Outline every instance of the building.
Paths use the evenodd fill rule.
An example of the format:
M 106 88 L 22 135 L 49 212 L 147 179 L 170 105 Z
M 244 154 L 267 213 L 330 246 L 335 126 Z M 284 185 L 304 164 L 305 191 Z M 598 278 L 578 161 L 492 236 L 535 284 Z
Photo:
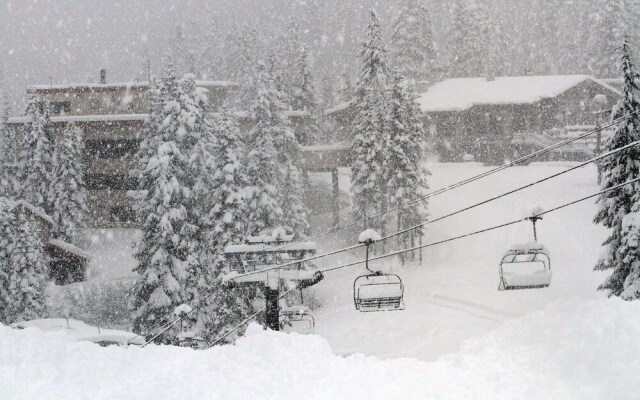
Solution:
M 85 148 L 84 156 L 89 215 L 86 220 L 89 227 L 135 227 L 133 203 L 127 192 L 137 188 L 137 179 L 129 173 L 137 167 L 135 156 L 139 146 L 139 135 L 148 116 L 147 92 L 149 87 L 148 82 L 106 83 L 106 73 L 101 71 L 101 83 L 97 84 L 90 83 L 55 85 L 31 85 L 27 90 L 35 93 L 40 101 L 49 101 L 52 109 L 52 121 L 56 138 L 60 137 L 67 124 L 72 122 L 81 128 L 84 134 Z M 209 102 L 212 110 L 218 110 L 229 93 L 240 88 L 237 83 L 225 81 L 196 81 L 197 85 L 208 90 Z M 295 133 L 299 134 L 303 128 L 305 112 L 287 110 L 286 114 Z M 247 112 L 237 112 L 240 129 L 246 131 L 250 130 L 250 119 Z M 20 133 L 27 118 L 21 117 L 9 118 L 9 127 Z
M 58 285 L 62 285 L 85 280 L 87 263 L 89 258 L 88 254 L 78 247 L 72 244 L 59 240 L 51 238 L 51 232 L 54 226 L 54 222 L 52 218 L 39 209 L 27 202 L 21 200 L 16 202 L 13 206 L 12 211 L 15 215 L 23 214 L 35 223 L 37 236 L 44 246 L 45 254 L 45 261 L 48 265 L 50 278 Z
M 473 159 L 488 163 L 501 163 L 531 149 L 535 149 L 564 135 L 578 132 L 580 126 L 584 132 L 595 125 L 598 117 L 605 109 L 609 109 L 622 96 L 619 91 L 603 81 L 584 75 L 559 75 L 555 76 L 526 76 L 486 78 L 464 78 L 446 79 L 429 86 L 417 85 L 419 103 L 431 142 L 442 161 L 460 161 Z M 348 124 L 352 116 L 353 108 L 349 102 L 326 111 L 341 125 Z M 584 145 L 573 147 L 562 155 L 570 158 L 585 157 L 590 150 Z

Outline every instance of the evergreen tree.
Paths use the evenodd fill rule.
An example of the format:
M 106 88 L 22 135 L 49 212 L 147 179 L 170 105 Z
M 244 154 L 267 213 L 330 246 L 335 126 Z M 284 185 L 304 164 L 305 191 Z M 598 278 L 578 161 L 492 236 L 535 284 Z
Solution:
M 418 80 L 432 80 L 438 77 L 438 66 L 437 62 L 438 56 L 435 48 L 431 14 L 422 0 L 407 0 L 400 14 L 394 21 L 390 40 L 392 52 L 392 57 L 402 75 L 408 78 Z
M 424 166 L 426 132 L 420 119 L 420 109 L 416 101 L 417 96 L 409 83 L 403 80 L 400 75 L 395 75 L 390 97 L 389 125 L 389 139 L 385 169 L 387 175 L 385 179 L 389 196 L 389 203 L 400 210 L 397 213 L 397 229 L 401 230 L 418 224 L 426 218 L 426 203 L 415 203 L 404 206 L 403 205 L 425 194 L 429 188 L 427 178 L 430 173 Z M 410 238 L 412 244 L 414 236 L 423 234 L 422 228 L 418 228 L 398 240 L 404 240 L 405 244 L 400 247 L 406 247 L 406 239 Z
M 52 189 L 49 196 L 52 202 L 53 208 L 52 216 L 55 222 L 52 234 L 56 238 L 71 243 L 75 242 L 77 229 L 81 227 L 87 210 L 86 199 L 86 188 L 83 176 L 84 171 L 83 156 L 84 143 L 82 138 L 83 132 L 74 124 L 69 124 L 65 129 L 63 136 L 57 144 Z
M 190 96 L 196 88 L 193 75 L 179 82 L 175 75 L 170 57 L 164 69 L 160 90 L 159 125 L 155 133 L 149 132 L 147 139 L 157 147 L 146 148 L 153 154 L 140 172 L 143 186 L 138 201 L 147 204 L 138 209 L 142 233 L 135 256 L 137 264 L 134 270 L 140 275 L 134 288 L 134 331 L 148 334 L 150 329 L 166 323 L 171 317 L 176 307 L 193 299 L 188 298 L 193 292 L 185 293 L 185 282 L 190 278 L 199 274 L 196 243 L 197 228 L 193 223 L 190 211 L 193 205 L 192 186 L 193 180 L 189 166 L 189 156 L 200 131 L 199 126 L 202 122 Z M 171 335 L 165 334 L 159 341 L 172 341 Z
M 323 131 L 321 122 L 323 118 L 323 114 L 316 99 L 316 92 L 313 84 L 313 80 L 309 66 L 307 50 L 303 48 L 301 52 L 298 66 L 299 70 L 298 81 L 294 90 L 294 109 L 308 112 L 304 126 L 304 133 L 303 137 L 298 138 L 300 144 L 305 145 L 316 144 L 323 136 Z
M 247 233 L 252 234 L 257 234 L 264 229 L 278 227 L 282 222 L 283 211 L 281 207 L 281 194 L 279 190 L 283 181 L 281 171 L 281 158 L 286 149 L 281 146 L 285 144 L 285 136 L 294 134 L 288 129 L 286 120 L 283 114 L 283 106 L 279 100 L 279 95 L 275 89 L 272 80 L 263 64 L 259 62 L 256 80 L 256 97 L 251 107 L 250 113 L 253 126 L 247 136 L 247 142 L 249 150 L 247 157 L 247 175 L 249 179 L 249 185 L 247 189 Z
M 211 143 L 212 167 L 207 180 L 212 189 L 212 196 L 207 200 L 208 212 L 204 217 L 204 223 L 208 228 L 206 235 L 206 242 L 211 254 L 207 266 L 210 272 L 207 276 L 207 284 L 215 293 L 204 308 L 206 312 L 204 320 L 204 337 L 208 340 L 212 340 L 226 333 L 254 311 L 252 302 L 255 296 L 255 291 L 245 287 L 225 285 L 222 281 L 223 275 L 229 272 L 227 261 L 224 255 L 224 248 L 229 245 L 243 243 L 246 223 L 244 192 L 248 184 L 245 166 L 242 161 L 244 149 L 235 117 L 225 109 L 215 124 L 213 137 L 217 139 Z M 229 337 L 227 343 L 234 338 Z
M 353 141 L 351 146 L 352 164 L 352 185 L 354 212 L 355 216 L 360 219 L 365 219 L 365 224 L 375 223 L 379 226 L 383 225 L 381 221 L 366 221 L 367 216 L 383 212 L 386 208 L 385 176 L 384 165 L 386 157 L 388 126 L 386 119 L 388 112 L 388 89 L 389 73 L 385 58 L 386 52 L 383 46 L 381 26 L 376 13 L 371 11 L 371 21 L 367 29 L 367 39 L 360 54 L 362 65 L 361 74 L 356 86 L 355 109 L 355 115 L 352 123 Z
M 286 168 L 283 185 L 281 190 L 283 195 L 282 202 L 283 215 L 282 222 L 282 227 L 288 232 L 294 232 L 298 238 L 306 236 L 309 232 L 308 216 L 309 212 L 304 202 L 304 193 L 301 174 L 296 166 L 291 163 Z
M 637 22 L 640 17 L 640 11 L 633 0 L 600 0 L 596 10 L 590 17 L 591 26 L 588 47 L 588 69 L 591 74 L 597 77 L 607 78 L 618 77 L 620 72 L 620 59 L 615 55 L 615 50 L 627 35 L 633 43 L 639 41 Z
M 7 316 L 7 322 L 25 321 L 44 317 L 46 312 L 45 291 L 48 278 L 48 272 L 44 257 L 44 244 L 38 236 L 34 221 L 26 217 L 24 213 L 20 213 L 17 218 L 17 225 L 12 258 L 12 268 L 9 280 L 9 291 L 10 301 Z
M 604 257 L 598 261 L 595 270 L 614 269 L 612 273 L 598 289 L 609 290 L 609 295 L 622 296 L 626 298 L 640 298 L 639 264 L 636 260 L 638 248 L 631 245 L 633 235 L 637 234 L 639 218 L 637 214 L 640 210 L 640 185 L 636 183 L 602 194 L 598 199 L 599 210 L 594 221 L 603 225 L 612 231 L 603 244 L 607 250 Z M 624 117 L 629 118 L 621 123 L 607 144 L 606 151 L 611 151 L 629 144 L 640 139 L 640 107 L 638 81 L 639 77 L 635 66 L 632 62 L 630 45 L 625 38 L 621 49 L 622 53 L 621 62 L 625 85 L 623 91 L 623 97 L 613 109 L 612 118 L 616 119 Z M 640 178 L 640 151 L 636 146 L 602 160 L 602 170 L 603 174 L 602 189 L 606 189 L 633 179 Z
M 49 196 L 52 180 L 54 147 L 53 142 L 53 128 L 49 113 L 49 106 L 47 102 L 39 102 L 34 92 L 27 92 L 27 108 L 26 112 L 27 122 L 25 123 L 19 158 L 19 175 L 21 183 L 21 197 L 26 201 L 47 213 L 51 212 L 52 208 Z
M 13 269 L 13 250 L 15 234 L 15 217 L 12 211 L 12 203 L 6 198 L 0 196 L 0 323 L 7 323 L 9 318 L 9 312 L 8 307 L 11 300 L 9 288 L 10 276 Z
M 9 129 L 8 123 L 10 108 L 8 93 L 4 92 L 3 97 L 2 112 L 0 115 L 0 196 L 13 198 L 17 187 L 15 173 L 10 166 L 15 160 L 16 156 L 15 135 L 12 129 Z
M 452 7 L 452 19 L 448 35 L 451 58 L 448 72 L 451 77 L 479 77 L 497 67 L 497 61 L 501 59 L 498 53 L 503 46 L 502 37 L 497 27 L 492 21 L 485 6 L 475 0 L 456 0 Z

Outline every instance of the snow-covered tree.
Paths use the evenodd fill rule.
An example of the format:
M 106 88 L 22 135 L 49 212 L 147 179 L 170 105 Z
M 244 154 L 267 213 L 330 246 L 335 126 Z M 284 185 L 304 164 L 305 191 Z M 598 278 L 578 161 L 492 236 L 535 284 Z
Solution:
M 241 28 L 234 25 L 225 40 L 224 53 L 226 58 L 225 67 L 226 76 L 241 85 L 239 90 L 233 95 L 232 102 L 235 107 L 245 110 L 247 106 L 251 103 L 254 90 L 254 84 L 253 80 L 256 74 L 255 71 L 256 65 L 263 55 L 258 33 L 256 30 L 246 26 Z
M 48 213 L 51 212 L 52 207 L 49 195 L 52 179 L 54 148 L 53 137 L 53 126 L 50 119 L 48 102 L 39 102 L 34 92 L 27 92 L 26 122 L 24 128 L 19 157 L 19 169 L 18 173 L 21 185 L 21 196 L 24 200 Z
M 280 157 L 285 149 L 281 147 L 285 135 L 294 135 L 287 126 L 287 122 L 283 114 L 284 107 L 279 100 L 279 96 L 264 65 L 259 62 L 256 80 L 256 97 L 251 107 L 250 113 L 253 125 L 247 136 L 247 143 L 249 150 L 246 161 L 249 184 L 247 191 L 247 233 L 252 234 L 257 234 L 264 229 L 276 227 L 281 224 L 283 214 L 280 189 L 282 181 Z
M 399 207 L 397 214 L 397 230 L 416 225 L 426 218 L 426 203 L 418 202 L 403 206 L 404 204 L 415 200 L 426 193 L 429 187 L 427 180 L 429 172 L 423 164 L 426 146 L 425 140 L 427 136 L 420 118 L 421 113 L 416 101 L 417 96 L 409 82 L 403 80 L 401 76 L 395 75 L 390 96 L 389 113 L 389 134 L 385 167 L 386 175 L 385 179 L 389 196 L 389 204 L 395 207 Z M 422 229 L 418 228 L 398 240 L 404 240 L 406 246 L 406 239 L 422 234 Z
M 323 114 L 318 104 L 316 97 L 316 92 L 313 83 L 313 78 L 310 69 L 307 49 L 303 48 L 300 53 L 298 66 L 299 70 L 298 79 L 293 91 L 294 95 L 293 106 L 294 110 L 302 110 L 308 113 L 304 125 L 304 136 L 298 138 L 299 143 L 303 145 L 308 145 L 316 143 L 323 138 L 322 120 Z
M 0 197 L 0 323 L 4 323 L 8 322 L 8 306 L 11 300 L 9 288 L 10 277 L 13 267 L 13 250 L 15 234 L 15 216 L 12 210 L 12 204 L 6 197 Z
M 636 214 L 640 212 L 640 184 L 636 183 L 602 194 L 598 199 L 599 210 L 594 221 L 610 229 L 610 234 L 603 244 L 607 250 L 595 267 L 596 270 L 613 269 L 612 273 L 599 288 L 609 291 L 610 295 L 621 296 L 625 298 L 640 298 L 640 288 L 638 254 L 637 244 L 633 244 L 634 237 L 637 233 L 639 220 Z M 632 61 L 632 54 L 629 42 L 625 39 L 621 48 L 622 52 L 621 62 L 624 81 L 623 97 L 613 109 L 612 118 L 616 119 L 626 117 L 627 119 L 619 124 L 617 129 L 607 143 L 606 150 L 611 151 L 629 144 L 640 139 L 640 90 L 638 86 L 639 76 Z M 602 162 L 602 189 L 606 189 L 640 177 L 640 151 L 636 146 L 606 158 Z
M 62 138 L 56 145 L 55 163 L 51 191 L 49 195 L 53 206 L 52 215 L 55 222 L 52 234 L 56 238 L 72 243 L 76 241 L 77 229 L 82 226 L 87 209 L 86 187 L 84 181 L 83 151 L 84 147 L 83 134 L 82 130 L 74 124 L 68 124 L 64 131 Z
M 211 144 L 211 168 L 206 184 L 212 188 L 212 196 L 206 200 L 208 211 L 202 221 L 208 227 L 205 236 L 210 256 L 206 265 L 208 272 L 206 282 L 215 293 L 208 301 L 204 308 L 203 337 L 208 340 L 212 340 L 222 335 L 253 312 L 252 302 L 256 292 L 241 286 L 227 285 L 222 282 L 223 275 L 229 272 L 227 260 L 224 255 L 224 249 L 227 245 L 243 243 L 246 223 L 244 192 L 248 184 L 245 165 L 243 163 L 244 148 L 235 118 L 228 110 L 224 110 L 214 125 L 214 140 Z
M 590 15 L 590 34 L 588 44 L 588 71 L 596 77 L 608 78 L 620 76 L 620 60 L 615 51 L 626 35 L 632 43 L 636 43 L 640 38 L 638 34 L 640 30 L 637 26 L 637 22 L 640 17 L 640 10 L 635 0 L 599 0 L 594 13 Z
M 9 279 L 9 292 L 10 300 L 8 308 L 7 322 L 25 321 L 44 317 L 46 312 L 46 304 L 45 291 L 48 279 L 48 271 L 44 256 L 44 246 L 42 241 L 39 237 L 35 223 L 32 219 L 26 217 L 25 213 L 20 213 L 17 218 L 17 225 L 13 248 L 12 267 Z
M 452 5 L 452 19 L 448 35 L 450 58 L 448 72 L 449 76 L 458 77 L 479 77 L 492 72 L 497 68 L 497 61 L 502 59 L 499 53 L 504 44 L 497 26 L 490 17 L 485 5 L 475 0 L 456 0 Z
M 391 56 L 400 73 L 407 78 L 418 80 L 426 80 L 438 78 L 438 57 L 435 46 L 431 14 L 423 0 L 407 0 L 400 13 L 393 23 L 390 40 Z
M 4 92 L 2 104 L 0 106 L 0 196 L 4 196 L 10 198 L 14 197 L 17 185 L 15 173 L 8 165 L 15 161 L 16 154 L 15 135 L 13 130 L 9 128 L 8 123 L 10 108 L 8 93 Z
M 155 146 L 147 149 L 152 154 L 140 172 L 143 181 L 138 201 L 147 204 L 137 209 L 142 232 L 135 256 L 137 264 L 134 270 L 140 274 L 134 289 L 134 330 L 147 335 L 151 329 L 167 322 L 171 317 L 176 307 L 191 300 L 185 290 L 185 282 L 199 267 L 196 242 L 197 229 L 192 220 L 192 171 L 189 167 L 189 157 L 199 132 L 198 126 L 202 121 L 198 116 L 199 111 L 194 104 L 192 94 L 196 90 L 193 76 L 177 81 L 170 57 L 165 66 L 161 82 L 160 93 L 161 114 L 156 121 L 161 121 L 155 133 L 149 132 L 147 139 Z M 172 340 L 168 334 L 158 339 L 165 342 Z
M 365 219 L 384 210 L 386 206 L 385 175 L 385 165 L 388 129 L 387 117 L 388 109 L 389 72 L 386 60 L 386 51 L 383 45 L 382 29 L 376 13 L 372 11 L 370 24 L 367 29 L 366 41 L 360 55 L 362 64 L 361 73 L 356 88 L 355 107 L 355 115 L 352 123 L 353 141 L 351 146 L 352 166 L 352 185 L 354 213 L 356 217 Z M 365 224 L 376 223 L 380 225 L 380 221 L 365 221 Z
M 286 168 L 283 184 L 281 189 L 283 194 L 282 199 L 282 210 L 283 208 L 282 226 L 286 231 L 296 233 L 297 237 L 303 237 L 309 233 L 309 227 L 308 218 L 309 212 L 304 202 L 304 192 L 302 178 L 300 171 L 296 166 L 291 163 Z

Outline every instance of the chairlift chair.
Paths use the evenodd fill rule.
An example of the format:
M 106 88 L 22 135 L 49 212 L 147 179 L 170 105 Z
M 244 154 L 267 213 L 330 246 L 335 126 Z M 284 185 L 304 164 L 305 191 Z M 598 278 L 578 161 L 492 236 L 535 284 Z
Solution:
M 538 216 L 533 216 L 529 218 L 533 224 L 534 242 L 528 244 L 512 246 L 505 254 L 501 260 L 499 268 L 500 281 L 498 289 L 503 290 L 542 288 L 549 287 L 551 280 L 551 264 L 549 251 L 541 244 L 537 243 L 537 237 L 535 223 L 542 218 Z
M 304 334 L 313 334 L 315 331 L 315 319 L 313 314 L 309 308 L 305 306 L 293 306 L 295 307 L 282 308 L 279 315 L 281 331 L 289 332 L 294 332 Z
M 366 244 L 366 256 L 365 267 L 369 272 L 356 278 L 354 282 L 354 302 L 356 310 L 363 312 L 404 310 L 404 302 L 403 300 L 404 288 L 401 278 L 396 274 L 390 274 L 379 271 L 372 271 L 369 267 L 368 263 L 369 255 L 369 246 L 381 237 L 374 231 L 370 231 L 376 235 L 366 235 L 363 239 L 364 231 L 361 235 L 360 243 Z

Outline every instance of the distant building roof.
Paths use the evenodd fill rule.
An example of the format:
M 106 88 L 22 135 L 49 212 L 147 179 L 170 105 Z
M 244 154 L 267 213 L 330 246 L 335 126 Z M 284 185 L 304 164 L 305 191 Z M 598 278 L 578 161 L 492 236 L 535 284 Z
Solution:
M 50 239 L 49 242 L 50 245 L 56 247 L 65 252 L 76 256 L 83 259 L 89 259 L 89 254 L 85 252 L 85 251 L 74 245 L 61 240 L 55 239 Z
M 41 209 L 23 200 L 18 200 L 13 204 L 13 209 L 22 208 L 28 210 L 35 216 L 47 222 L 52 225 L 54 225 L 54 220 Z
M 454 111 L 466 110 L 476 105 L 515 104 L 531 104 L 546 98 L 553 98 L 585 81 L 591 81 L 601 86 L 608 91 L 620 95 L 619 91 L 602 81 L 586 75 L 551 75 L 547 76 L 532 76 L 498 77 L 493 80 L 488 80 L 484 78 L 462 78 L 446 79 L 433 85 L 425 92 L 419 96 L 418 101 L 423 112 Z
M 64 84 L 34 85 L 28 86 L 27 90 L 44 91 L 53 91 L 57 92 L 64 91 L 82 90 L 91 91 L 107 91 L 125 89 L 145 89 L 149 86 L 149 82 L 145 81 L 135 82 L 127 82 L 100 84 L 96 83 L 72 83 Z M 237 82 L 227 81 L 196 80 L 196 85 L 200 87 L 210 88 L 215 87 L 236 87 L 241 86 Z

